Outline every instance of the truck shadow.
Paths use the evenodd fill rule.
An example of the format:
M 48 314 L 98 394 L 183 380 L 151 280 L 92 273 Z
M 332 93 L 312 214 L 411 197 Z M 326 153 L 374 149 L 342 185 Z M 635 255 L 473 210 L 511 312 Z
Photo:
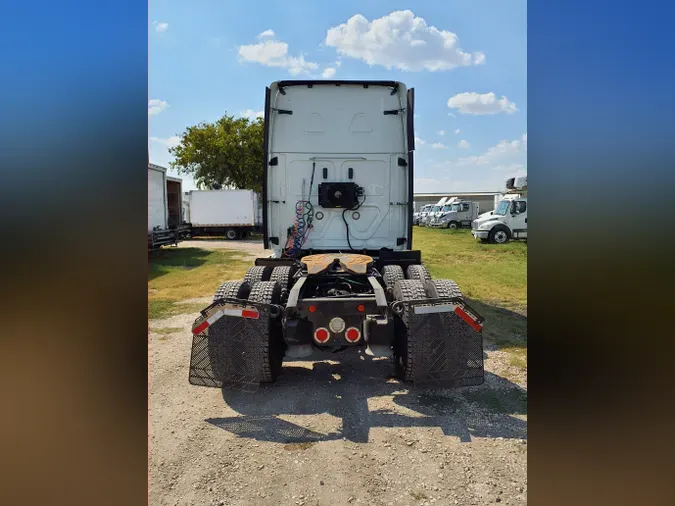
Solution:
M 310 443 L 343 438 L 355 442 L 368 443 L 370 428 L 375 427 L 439 427 L 445 436 L 456 436 L 463 442 L 469 442 L 474 437 L 527 439 L 527 423 L 515 415 L 527 415 L 527 393 L 525 389 L 503 378 L 487 372 L 484 385 L 457 389 L 429 390 L 411 389 L 391 377 L 392 363 L 386 359 L 376 359 L 354 354 L 347 357 L 343 354 L 341 363 L 325 362 L 314 362 L 311 369 L 293 364 L 285 365 L 283 374 L 273 386 L 261 387 L 254 395 L 223 390 L 223 398 L 229 407 L 241 415 L 227 418 L 212 418 L 205 421 L 240 437 L 287 444 Z M 341 420 L 341 428 L 334 432 L 323 433 L 305 428 L 280 418 L 279 415 L 315 415 L 328 414 Z

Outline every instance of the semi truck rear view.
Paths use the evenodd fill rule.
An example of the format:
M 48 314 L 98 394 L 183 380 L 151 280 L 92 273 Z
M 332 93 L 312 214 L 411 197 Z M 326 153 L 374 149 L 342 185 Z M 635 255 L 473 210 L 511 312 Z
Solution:
M 242 280 L 223 282 L 215 293 L 213 303 L 203 310 L 193 325 L 193 341 L 189 380 L 191 384 L 252 391 L 264 382 L 273 382 L 281 372 L 283 360 L 302 360 L 326 351 L 332 359 L 340 358 L 338 352 L 355 347 L 369 355 L 391 357 L 397 378 L 414 384 L 445 387 L 475 385 L 483 383 L 482 317 L 466 303 L 455 281 L 432 279 L 412 241 L 413 205 L 414 91 L 396 81 L 277 81 L 266 90 L 262 205 L 264 245 L 274 253 L 268 258 L 258 258 Z

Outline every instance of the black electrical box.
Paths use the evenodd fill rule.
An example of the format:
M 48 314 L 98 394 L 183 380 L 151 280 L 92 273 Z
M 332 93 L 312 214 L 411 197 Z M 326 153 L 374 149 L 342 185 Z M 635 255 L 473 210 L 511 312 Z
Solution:
M 352 209 L 358 205 L 357 184 L 353 182 L 328 182 L 324 183 L 320 183 L 318 188 L 319 206 L 325 208 L 341 208 Z

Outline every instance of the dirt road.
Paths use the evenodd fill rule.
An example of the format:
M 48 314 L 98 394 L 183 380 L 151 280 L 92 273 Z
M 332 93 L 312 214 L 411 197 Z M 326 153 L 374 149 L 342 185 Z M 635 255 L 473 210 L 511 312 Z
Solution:
M 188 385 L 188 369 L 191 340 L 190 328 L 195 314 L 150 321 L 150 505 L 432 505 L 526 504 L 527 398 L 525 374 L 510 366 L 504 353 L 487 349 L 485 385 L 453 391 L 417 392 L 391 378 L 392 362 L 353 353 L 339 355 L 342 361 L 298 362 L 284 363 L 284 371 L 277 383 L 250 395 Z

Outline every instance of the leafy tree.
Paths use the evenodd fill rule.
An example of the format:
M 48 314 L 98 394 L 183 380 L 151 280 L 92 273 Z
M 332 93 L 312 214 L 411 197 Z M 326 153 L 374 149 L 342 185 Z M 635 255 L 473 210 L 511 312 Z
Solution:
M 219 189 L 228 186 L 240 189 L 248 189 L 260 192 L 262 188 L 263 144 L 263 119 L 252 120 L 225 115 L 214 123 L 203 122 L 195 126 L 189 127 L 181 135 L 180 143 L 168 150 L 176 158 L 171 164 L 179 173 L 191 174 L 199 188 Z

